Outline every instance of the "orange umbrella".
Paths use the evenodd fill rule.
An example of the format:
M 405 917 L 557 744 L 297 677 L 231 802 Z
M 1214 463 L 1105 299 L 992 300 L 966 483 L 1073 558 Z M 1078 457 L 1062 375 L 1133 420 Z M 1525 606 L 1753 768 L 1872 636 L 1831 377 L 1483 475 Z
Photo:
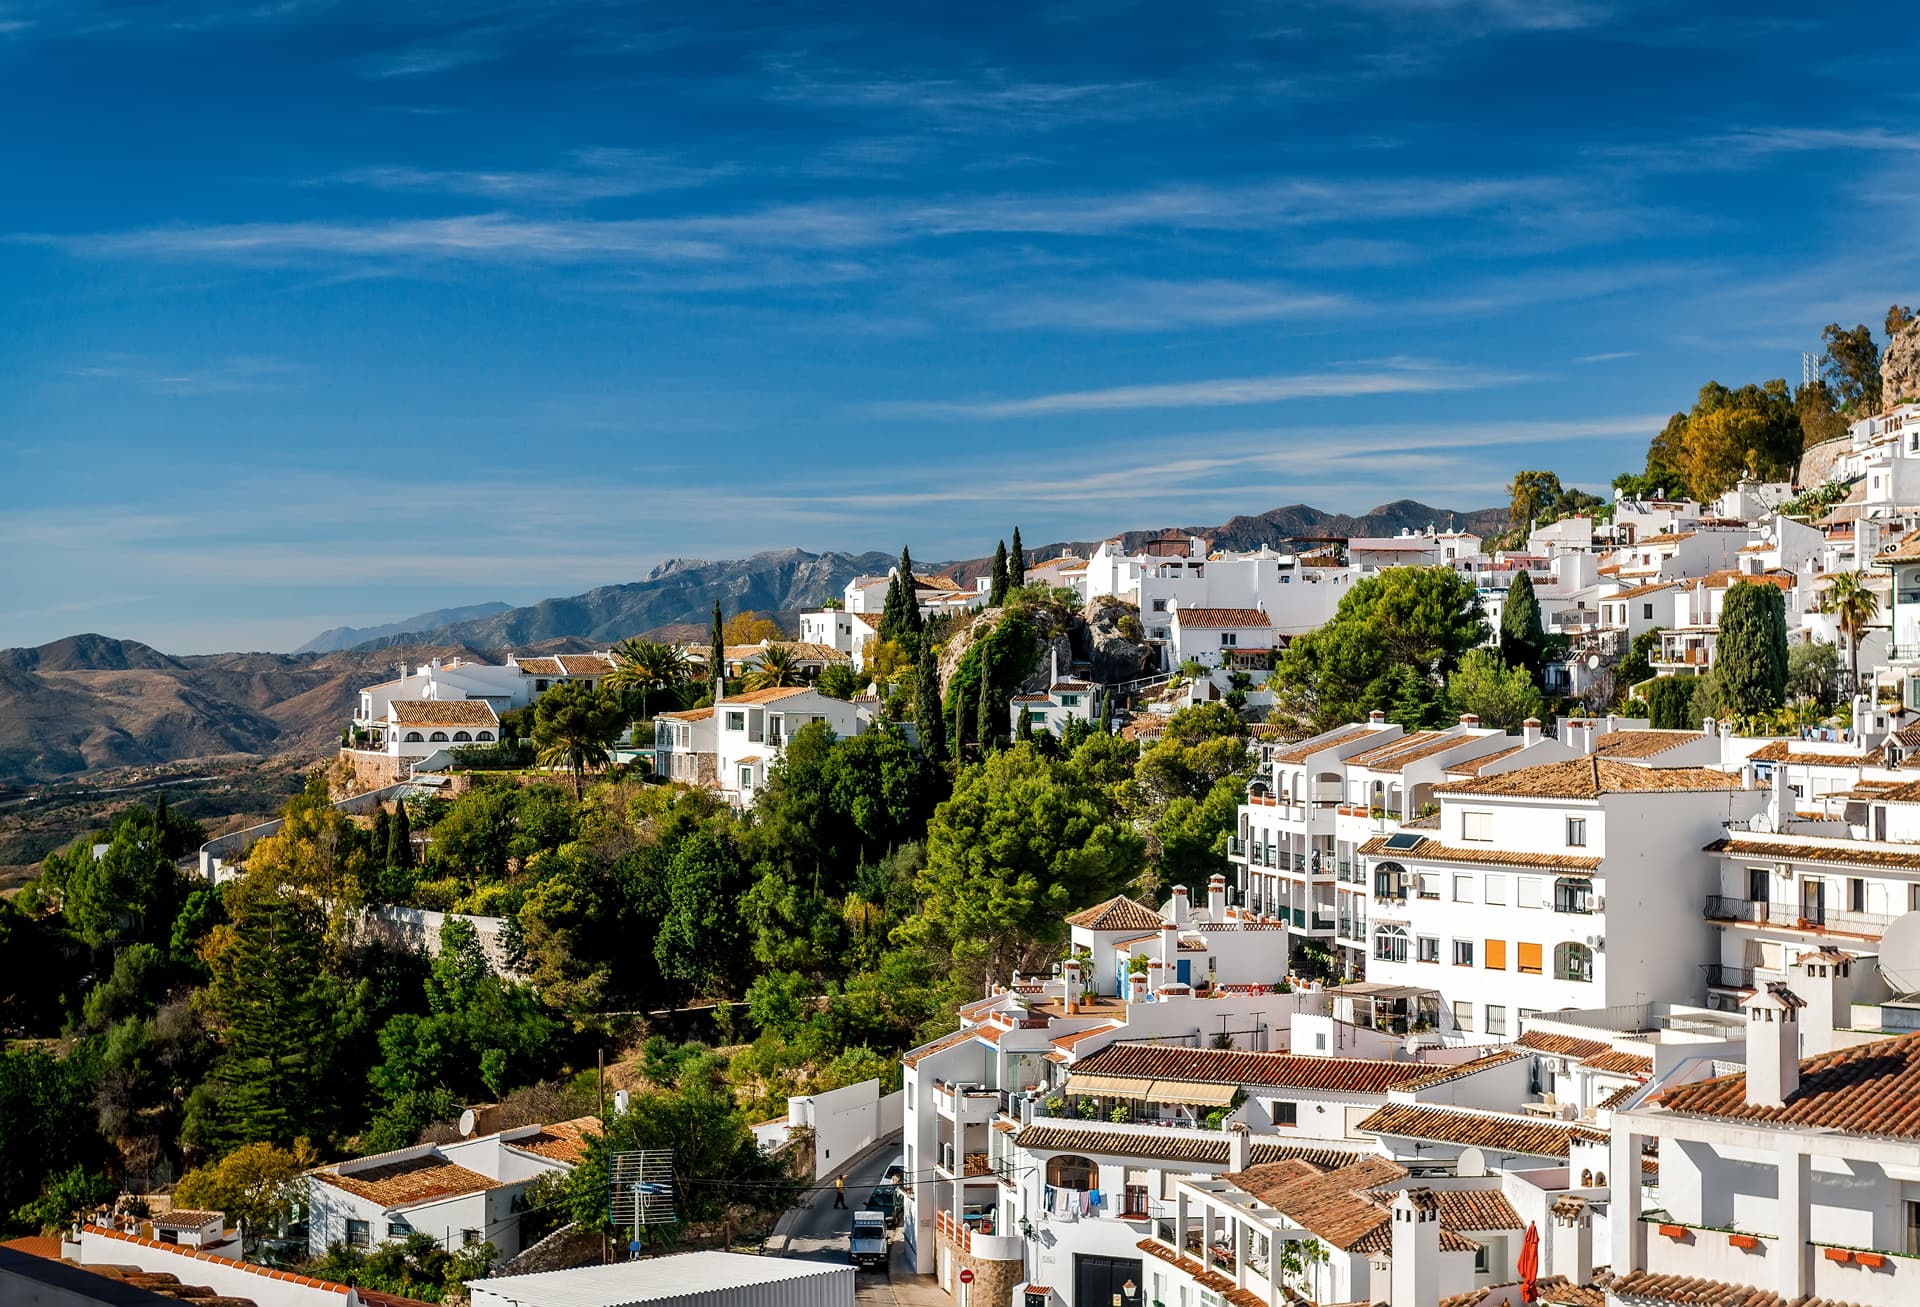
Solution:
M 1519 1256 L 1517 1268 L 1521 1284 L 1521 1299 L 1524 1304 L 1536 1304 L 1539 1299 L 1537 1280 L 1540 1264 L 1539 1233 L 1536 1225 L 1530 1222 L 1525 1235 Z

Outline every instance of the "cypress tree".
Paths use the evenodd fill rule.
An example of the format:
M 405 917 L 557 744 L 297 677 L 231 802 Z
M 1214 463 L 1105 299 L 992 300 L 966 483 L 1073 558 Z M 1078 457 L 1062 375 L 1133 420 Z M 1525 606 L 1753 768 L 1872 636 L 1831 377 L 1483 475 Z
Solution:
M 952 747 L 956 759 L 964 760 L 966 737 L 965 691 L 964 686 L 956 686 L 954 693 L 954 715 Z
M 989 597 L 990 606 L 998 607 L 1004 603 L 1009 588 L 1007 576 L 1009 558 L 1005 541 L 997 542 L 994 558 Z
M 914 718 L 924 756 L 936 763 L 945 762 L 947 755 L 947 747 L 944 714 L 940 694 L 940 684 L 937 664 L 931 649 L 923 649 L 919 660 L 915 691 Z
M 1774 713 L 1784 704 L 1787 675 L 1787 643 L 1783 593 L 1772 585 L 1741 581 L 1729 588 L 1723 605 L 1713 672 L 1728 714 L 1738 719 Z
M 981 752 L 983 757 L 991 750 L 998 737 L 997 722 L 993 709 L 995 697 L 983 679 L 980 689 L 976 729 Z
M 386 861 L 388 866 L 400 869 L 411 869 L 414 865 L 413 848 L 411 839 L 410 820 L 404 799 L 397 799 L 393 816 L 388 827 L 388 841 L 386 849 Z
M 1530 576 L 1525 570 L 1518 570 L 1510 585 L 1501 618 L 1500 655 L 1509 665 L 1525 667 L 1538 685 L 1541 678 L 1545 641 L 1541 611 Z
M 1011 549 L 1008 560 L 1008 584 L 1010 589 L 1023 587 L 1026 583 L 1026 561 L 1018 525 L 1013 530 Z
M 391 815 L 384 804 L 378 804 L 373 821 L 370 842 L 372 855 L 376 860 L 388 861 L 391 845 Z
M 1101 735 L 1111 735 L 1113 728 L 1112 705 L 1112 693 L 1102 694 L 1102 701 L 1099 719 L 1099 727 Z
M 1016 740 L 1032 742 L 1034 736 L 1033 720 L 1030 710 L 1023 706 L 1018 718 L 1015 733 Z
M 725 660 L 724 627 L 720 603 L 716 601 L 713 608 L 710 638 L 711 650 L 709 672 L 710 684 L 716 699 L 725 675 Z

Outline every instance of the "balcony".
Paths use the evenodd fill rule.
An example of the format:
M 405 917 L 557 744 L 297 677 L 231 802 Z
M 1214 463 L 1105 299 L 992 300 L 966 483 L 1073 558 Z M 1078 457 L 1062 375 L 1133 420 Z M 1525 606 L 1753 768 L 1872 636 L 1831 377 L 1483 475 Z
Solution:
M 1236 860 L 1245 859 L 1247 852 L 1247 846 L 1244 840 L 1230 835 L 1227 840 L 1227 858 Z
M 1783 903 L 1715 895 L 1707 898 L 1704 916 L 1713 921 L 1748 924 L 1827 935 L 1843 935 L 1877 940 L 1895 917 L 1887 914 L 1829 910 L 1823 902 Z
M 1728 966 L 1721 964 L 1708 964 L 1703 969 L 1706 974 L 1707 983 L 1710 988 L 1717 988 L 1749 991 L 1756 988 L 1754 968 Z

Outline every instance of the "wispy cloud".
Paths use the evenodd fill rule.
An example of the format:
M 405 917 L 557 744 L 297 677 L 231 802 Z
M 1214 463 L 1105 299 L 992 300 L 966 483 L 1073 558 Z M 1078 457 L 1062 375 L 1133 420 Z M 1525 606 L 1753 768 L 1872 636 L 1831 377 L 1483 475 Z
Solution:
M 387 191 L 474 196 L 503 201 L 572 204 L 697 187 L 738 171 L 733 165 L 722 163 L 695 165 L 668 156 L 617 149 L 599 148 L 577 151 L 568 167 L 524 170 L 455 170 L 396 165 L 369 166 L 333 173 L 313 180 L 309 185 L 357 186 Z
M 199 397 L 276 390 L 293 383 L 306 369 L 283 360 L 262 357 L 236 356 L 192 364 L 167 364 L 115 355 L 68 369 L 64 375 L 79 381 L 124 384 L 159 393 L 187 397 Z
M 962 402 L 879 402 L 866 407 L 874 415 L 998 419 L 1086 413 L 1267 404 L 1306 399 L 1473 390 L 1528 381 L 1523 374 L 1459 369 L 1419 361 L 1388 360 L 1364 369 L 1331 373 L 1259 376 L 1063 392 L 1015 399 Z
M 1211 279 L 1191 281 L 1127 280 L 1093 289 L 1065 289 L 987 302 L 983 309 L 989 322 L 1008 328 L 1060 327 L 1074 330 L 1127 332 L 1164 330 L 1181 327 L 1229 327 L 1265 322 L 1321 318 L 1353 310 L 1354 304 L 1347 296 L 1268 283 Z
M 1629 359 L 1639 357 L 1639 351 L 1616 351 L 1582 355 L 1575 357 L 1573 361 L 1580 364 L 1595 364 Z

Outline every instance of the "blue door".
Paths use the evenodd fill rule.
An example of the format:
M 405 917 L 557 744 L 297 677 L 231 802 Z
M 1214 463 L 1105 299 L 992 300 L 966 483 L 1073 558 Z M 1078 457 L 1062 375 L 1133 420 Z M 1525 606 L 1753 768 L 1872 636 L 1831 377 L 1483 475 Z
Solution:
M 1190 970 L 1191 964 L 1188 959 L 1182 958 L 1177 961 L 1177 982 L 1182 983 L 1190 983 Z

